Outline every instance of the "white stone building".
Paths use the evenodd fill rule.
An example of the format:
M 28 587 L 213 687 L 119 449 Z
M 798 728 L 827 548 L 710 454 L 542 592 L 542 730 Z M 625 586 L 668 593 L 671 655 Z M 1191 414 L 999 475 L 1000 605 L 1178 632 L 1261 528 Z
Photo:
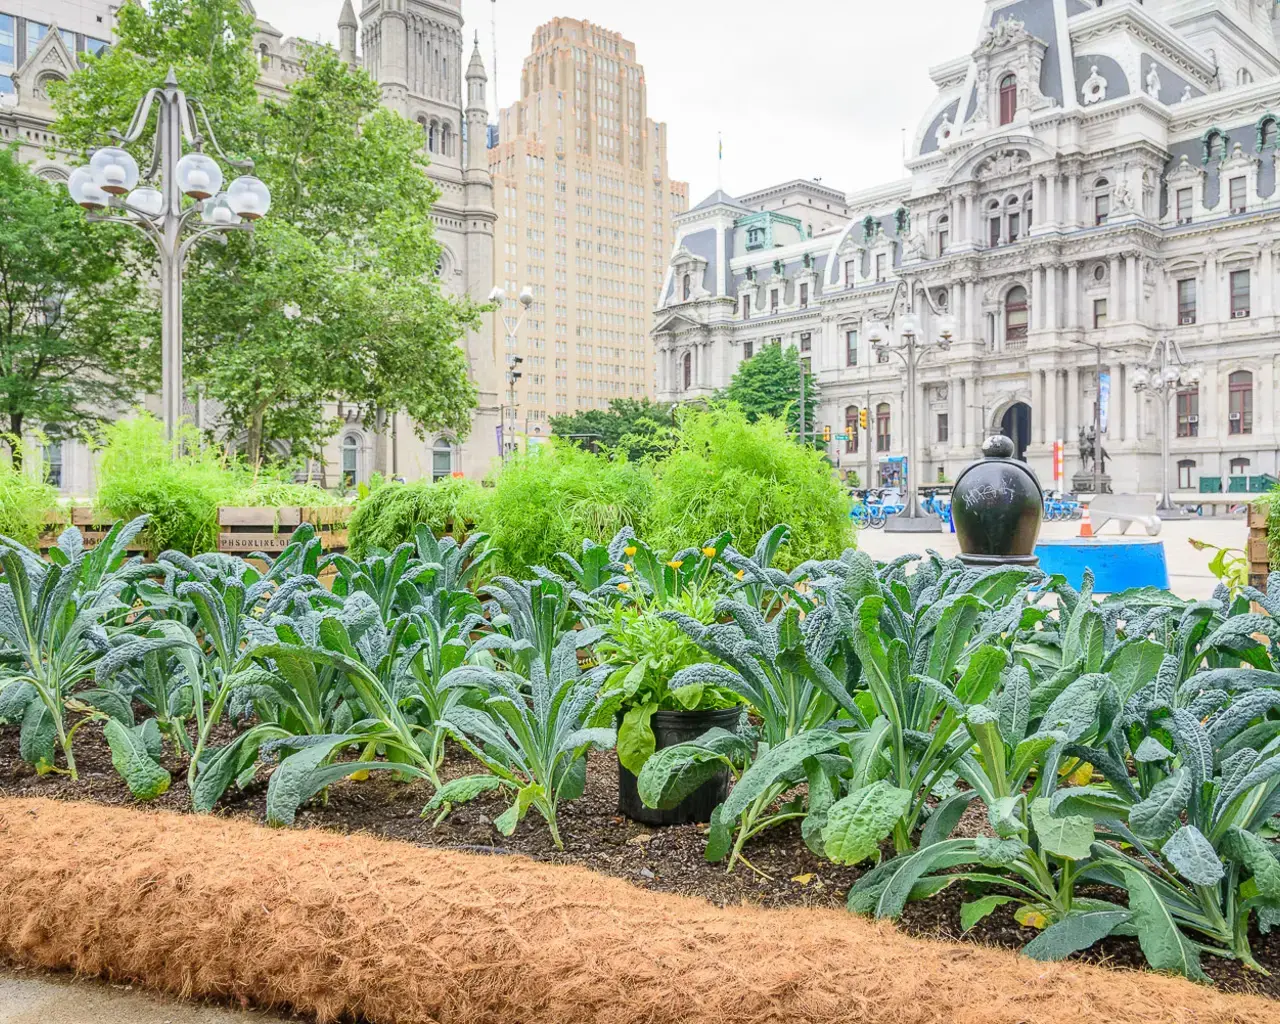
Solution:
M 367 0 L 358 19 L 350 0 L 344 0 L 338 18 L 340 55 L 365 68 L 380 85 L 385 106 L 422 125 L 424 147 L 430 158 L 429 176 L 442 192 L 433 212 L 436 236 L 443 248 L 440 273 L 445 290 L 485 301 L 494 284 L 494 221 L 493 182 L 488 168 L 486 74 L 477 45 L 465 65 L 461 0 Z M 0 145 L 18 141 L 21 153 L 44 178 L 66 180 L 67 161 L 47 127 L 54 116 L 44 88 L 50 78 L 68 78 L 80 52 L 109 44 L 116 3 L 105 0 L 0 0 Z M 406 415 L 387 418 L 380 429 L 364 429 L 359 409 L 336 407 L 347 422 L 327 447 L 320 471 L 327 486 L 367 481 L 374 471 L 412 479 L 453 475 L 482 476 L 498 456 L 499 392 L 503 372 L 498 363 L 494 317 L 486 314 L 480 328 L 462 340 L 480 397 L 470 437 L 462 443 L 444 432 L 420 441 Z M 259 86 L 264 93 L 281 94 L 301 72 L 301 43 L 258 18 L 254 43 L 263 68 Z M 64 489 L 79 495 L 93 488 L 91 456 L 82 443 L 70 440 L 50 451 Z M 196 423 L 211 420 L 211 410 L 196 402 L 188 408 Z M 256 14 L 249 0 L 242 0 L 248 12 Z M 338 0 L 325 0 L 337 13 Z
M 867 335 L 900 333 L 910 311 L 923 348 L 915 406 L 921 484 L 952 477 L 976 456 L 984 435 L 1004 431 L 1049 486 L 1054 440 L 1066 442 L 1066 486 L 1082 468 L 1078 431 L 1094 421 L 1096 347 L 1102 348 L 1106 465 L 1116 491 L 1160 490 L 1162 403 L 1132 386 L 1155 341 L 1169 339 L 1203 372 L 1200 385 L 1181 387 L 1170 403 L 1170 482 L 1175 491 L 1241 487 L 1280 468 L 1277 417 L 1280 360 L 1276 252 L 1280 217 L 1277 183 L 1280 55 L 1272 0 L 984 0 L 968 0 L 981 20 L 972 51 L 930 71 L 939 94 L 920 122 L 902 180 L 847 196 L 815 183 L 797 182 L 735 199 L 719 191 L 678 219 L 676 246 L 654 327 L 660 400 L 705 398 L 727 384 L 741 362 L 771 340 L 798 346 L 819 379 L 819 421 L 850 437 L 836 446 L 841 466 L 878 479 L 907 449 L 905 375 L 899 360 L 879 361 Z M 947 320 L 955 326 L 950 348 L 933 345 Z M 854 427 L 862 409 L 869 411 L 867 432 Z

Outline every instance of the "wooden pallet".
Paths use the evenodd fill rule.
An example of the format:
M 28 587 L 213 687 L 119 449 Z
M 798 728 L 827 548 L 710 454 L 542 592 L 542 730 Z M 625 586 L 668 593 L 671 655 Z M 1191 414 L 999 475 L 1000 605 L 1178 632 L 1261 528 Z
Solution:
M 1265 593 L 1270 569 L 1270 560 L 1268 540 L 1268 530 L 1269 506 L 1265 504 L 1250 504 L 1248 508 L 1248 525 L 1249 533 L 1246 552 L 1249 563 L 1249 578 L 1250 584 Z

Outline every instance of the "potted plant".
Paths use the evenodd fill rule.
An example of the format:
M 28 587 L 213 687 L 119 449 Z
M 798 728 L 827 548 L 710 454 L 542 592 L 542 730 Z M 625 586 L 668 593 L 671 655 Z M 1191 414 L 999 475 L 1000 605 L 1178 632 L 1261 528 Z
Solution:
M 730 774 L 726 768 L 672 809 L 660 810 L 645 806 L 637 793 L 637 776 L 654 751 L 696 739 L 714 727 L 736 733 L 744 711 L 739 694 L 703 683 L 672 689 L 668 684 L 680 669 L 706 662 L 706 654 L 664 612 L 675 612 L 709 623 L 714 615 L 716 584 L 723 574 L 711 572 L 729 539 L 727 535 L 698 549 L 689 549 L 666 561 L 636 539 L 625 549 L 627 581 L 620 585 L 631 600 L 614 605 L 605 626 L 607 636 L 596 645 L 596 657 L 613 668 L 606 684 L 606 699 L 618 708 L 619 812 L 634 820 L 655 826 L 708 821 L 713 810 L 727 796 Z

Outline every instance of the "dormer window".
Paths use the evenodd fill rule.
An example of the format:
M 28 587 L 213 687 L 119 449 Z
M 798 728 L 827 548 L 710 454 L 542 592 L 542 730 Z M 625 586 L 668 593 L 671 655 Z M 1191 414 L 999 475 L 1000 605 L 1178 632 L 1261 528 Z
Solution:
M 1000 122 L 1001 126 L 1013 123 L 1017 110 L 1017 79 L 1013 73 L 1008 73 L 999 82 Z
M 691 275 L 687 273 L 683 275 L 682 286 L 682 293 L 683 301 L 689 301 L 691 294 Z
M 747 233 L 747 247 L 748 251 L 760 249 L 764 247 L 765 235 L 763 228 L 755 227 L 750 227 Z

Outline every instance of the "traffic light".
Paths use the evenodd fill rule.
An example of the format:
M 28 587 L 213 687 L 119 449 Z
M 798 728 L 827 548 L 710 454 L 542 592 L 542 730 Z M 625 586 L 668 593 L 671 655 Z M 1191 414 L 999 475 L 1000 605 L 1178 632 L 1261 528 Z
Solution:
M 868 410 L 864 407 L 859 412 L 859 425 L 861 429 L 867 429 L 868 425 Z
M 829 444 L 832 439 L 832 428 L 828 425 L 823 426 L 823 441 Z
M 516 382 L 524 375 L 515 368 L 524 362 L 522 358 L 516 355 L 508 355 L 507 360 L 509 368 L 507 375 L 507 382 L 510 387 L 514 387 Z

